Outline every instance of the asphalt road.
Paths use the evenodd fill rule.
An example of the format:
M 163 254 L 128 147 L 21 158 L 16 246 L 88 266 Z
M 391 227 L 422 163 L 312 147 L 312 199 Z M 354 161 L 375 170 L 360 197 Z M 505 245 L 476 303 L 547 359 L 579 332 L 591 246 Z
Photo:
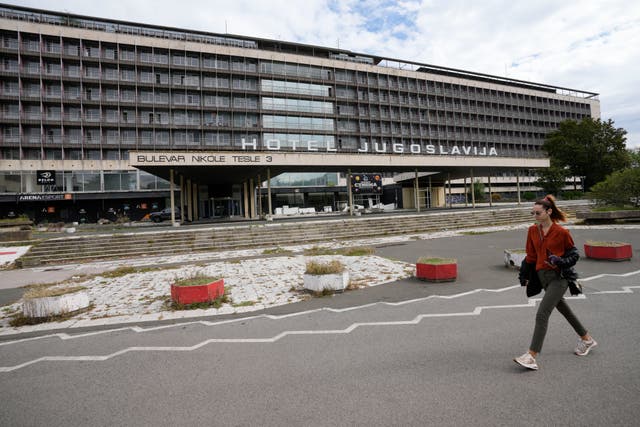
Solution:
M 263 316 L 214 318 L 171 324 L 161 323 L 107 330 L 67 331 L 68 335 L 15 336 L 0 342 L 0 426 L 215 425 L 233 426 L 332 425 L 501 426 L 556 425 L 578 426 L 637 425 L 640 414 L 640 364 L 637 360 L 637 344 L 640 340 L 640 255 L 636 249 L 632 261 L 614 263 L 582 259 L 577 266 L 585 284 L 585 296 L 568 302 L 600 344 L 587 358 L 572 355 L 577 338 L 559 313 L 553 314 L 537 372 L 523 370 L 511 360 L 526 350 L 532 334 L 536 305 L 515 281 L 515 272 L 502 265 L 502 250 L 524 246 L 523 230 L 414 242 L 376 249 L 378 254 L 412 262 L 420 255 L 455 256 L 459 261 L 459 278 L 455 283 L 429 284 L 410 279 L 378 287 L 271 309 Z M 640 249 L 640 234 L 635 230 L 573 230 L 578 246 L 587 239 L 628 241 Z

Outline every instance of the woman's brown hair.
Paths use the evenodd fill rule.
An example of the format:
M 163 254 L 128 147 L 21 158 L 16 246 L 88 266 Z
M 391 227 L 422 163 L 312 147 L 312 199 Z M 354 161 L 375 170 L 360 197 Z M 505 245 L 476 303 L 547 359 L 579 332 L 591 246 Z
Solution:
M 561 210 L 557 206 L 555 202 L 556 200 L 553 195 L 549 194 L 543 198 L 535 201 L 534 204 L 542 206 L 546 210 L 550 209 L 553 211 L 550 215 L 551 221 L 556 222 L 561 221 L 566 222 L 566 214 Z

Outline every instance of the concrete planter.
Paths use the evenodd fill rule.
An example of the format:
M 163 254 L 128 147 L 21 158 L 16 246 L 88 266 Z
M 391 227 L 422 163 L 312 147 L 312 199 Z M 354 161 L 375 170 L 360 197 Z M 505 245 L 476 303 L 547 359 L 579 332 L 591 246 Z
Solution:
M 35 298 L 25 300 L 23 304 L 23 316 L 30 318 L 45 318 L 70 313 L 86 308 L 91 304 L 87 292 L 81 291 L 58 296 Z
M 526 249 L 504 249 L 504 262 L 506 267 L 511 267 L 519 269 L 523 260 L 526 258 Z
M 439 259 L 434 259 L 426 262 L 417 261 L 416 266 L 416 277 L 421 280 L 432 282 L 449 282 L 457 280 L 457 260 Z
M 171 285 L 171 299 L 177 303 L 184 305 L 206 302 L 210 302 L 224 295 L 224 279 L 220 279 L 213 282 L 200 285 L 190 286 L 177 286 L 174 284 Z
M 331 291 L 342 291 L 348 286 L 349 280 L 349 275 L 347 271 L 341 273 L 314 275 L 305 273 L 303 278 L 304 282 L 304 288 L 314 292 L 322 292 L 326 290 Z
M 584 244 L 585 255 L 589 258 L 605 260 L 618 261 L 630 260 L 632 256 L 632 248 L 631 244 L 622 242 L 588 242 Z

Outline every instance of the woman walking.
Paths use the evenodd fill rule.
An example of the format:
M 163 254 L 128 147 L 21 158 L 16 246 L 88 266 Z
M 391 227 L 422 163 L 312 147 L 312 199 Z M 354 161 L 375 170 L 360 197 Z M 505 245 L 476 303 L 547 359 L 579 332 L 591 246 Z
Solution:
M 514 359 L 517 364 L 532 370 L 538 370 L 536 358 L 541 351 L 551 313 L 555 307 L 566 319 L 580 337 L 578 344 L 574 351 L 576 355 L 586 356 L 597 344 L 572 311 L 563 297 L 568 287 L 568 283 L 563 272 L 572 269 L 579 257 L 572 238 L 568 230 L 559 225 L 557 221 L 566 221 L 566 215 L 556 206 L 555 199 L 552 195 L 548 195 L 542 199 L 535 201 L 532 212 L 537 222 L 529 228 L 526 245 L 526 258 L 521 269 L 520 280 L 523 286 L 532 286 L 539 278 L 539 283 L 545 292 L 537 311 L 533 336 L 528 352 Z M 530 292 L 526 293 L 531 296 Z

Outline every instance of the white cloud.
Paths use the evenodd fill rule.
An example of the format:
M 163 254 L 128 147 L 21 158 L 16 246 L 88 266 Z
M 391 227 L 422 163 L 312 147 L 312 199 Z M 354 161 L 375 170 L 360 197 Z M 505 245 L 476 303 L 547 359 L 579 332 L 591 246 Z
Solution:
M 158 0 L 91 2 L 75 0 L 24 0 L 6 2 L 32 7 L 153 24 L 214 32 L 235 34 L 334 47 L 365 53 L 462 69 L 600 93 L 602 119 L 614 119 L 616 125 L 628 130 L 628 146 L 640 147 L 640 44 L 640 3 L 623 0 L 583 0 L 520 2 L 493 0 L 470 2 L 463 0 L 408 0 L 400 1 L 378 0 L 273 0 L 268 2 L 256 0 L 219 1 L 185 0 L 181 2 Z

